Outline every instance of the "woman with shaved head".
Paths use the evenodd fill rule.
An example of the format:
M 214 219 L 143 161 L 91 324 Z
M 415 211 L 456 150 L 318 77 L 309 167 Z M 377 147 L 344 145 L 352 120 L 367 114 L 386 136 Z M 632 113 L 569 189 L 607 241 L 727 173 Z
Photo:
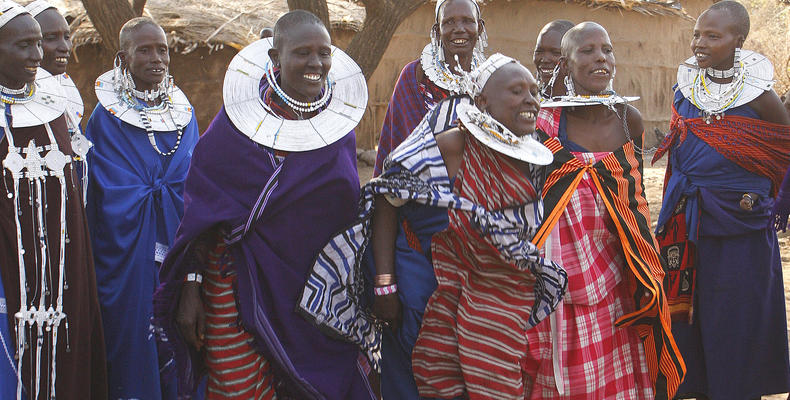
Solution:
M 185 184 L 185 212 L 174 243 L 160 271 L 162 283 L 155 298 L 156 323 L 167 336 L 166 346 L 173 346 L 181 396 L 194 394 L 205 375 L 208 399 L 316 399 L 371 400 L 375 397 L 367 380 L 369 365 L 356 346 L 326 335 L 297 312 L 297 301 L 316 255 L 328 238 L 352 220 L 359 191 L 354 128 L 363 115 L 368 99 L 363 73 L 350 57 L 331 45 L 330 34 L 320 19 L 305 10 L 297 10 L 285 14 L 275 23 L 273 36 L 249 44 L 230 63 L 223 88 L 223 106 L 198 143 Z
M 699 398 L 722 399 L 755 399 L 764 394 L 787 392 L 790 388 L 790 366 L 781 261 L 774 223 L 781 229 L 784 222 L 770 217 L 775 197 L 780 191 L 779 215 L 787 213 L 786 193 L 790 192 L 790 185 L 779 187 L 790 162 L 790 119 L 773 87 L 773 68 L 767 57 L 741 48 L 749 32 L 749 16 L 743 5 L 731 0 L 725 0 L 712 5 L 697 18 L 691 41 L 692 56 L 679 66 L 675 88 L 670 131 L 653 159 L 669 154 L 662 209 L 658 217 L 657 234 L 663 253 L 680 255 L 669 260 L 667 293 L 673 316 L 673 331 L 689 371 L 678 393 Z
M 0 5 L 0 102 L 3 112 L 0 118 L 0 157 L 3 161 L 3 191 L 0 203 L 0 272 L 5 298 L 0 307 L 1 316 L 9 318 L 0 327 L 4 347 L 0 354 L 0 361 L 15 376 L 11 382 L 0 380 L 0 396 L 4 399 L 107 399 L 107 389 L 103 333 L 87 226 L 80 192 L 73 178 L 73 162 L 77 155 L 72 149 L 66 121 L 66 97 L 58 80 L 42 68 L 41 28 L 27 10 L 12 2 L 2 1 Z
M 597 23 L 583 22 L 567 31 L 562 40 L 561 66 L 568 74 L 564 81 L 568 93 L 544 104 L 537 125 L 546 135 L 544 143 L 555 153 L 543 193 L 546 218 L 534 241 L 544 248 L 545 256 L 563 266 L 568 274 L 568 291 L 557 311 L 546 321 L 527 333 L 529 352 L 525 364 L 533 377 L 530 399 L 670 399 L 683 376 L 684 368 L 671 336 L 668 306 L 663 294 L 663 267 L 652 232 L 642 178 L 642 121 L 638 110 L 611 88 L 617 66 L 613 46 L 606 30 Z

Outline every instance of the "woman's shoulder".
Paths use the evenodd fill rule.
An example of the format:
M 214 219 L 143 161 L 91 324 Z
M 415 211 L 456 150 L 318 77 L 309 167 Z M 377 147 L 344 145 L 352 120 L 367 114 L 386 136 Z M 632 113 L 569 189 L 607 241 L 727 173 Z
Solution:
M 748 103 L 748 104 L 760 117 L 764 121 L 777 124 L 790 125 L 790 115 L 779 97 L 773 89 L 771 89 L 764 92 L 756 98 Z

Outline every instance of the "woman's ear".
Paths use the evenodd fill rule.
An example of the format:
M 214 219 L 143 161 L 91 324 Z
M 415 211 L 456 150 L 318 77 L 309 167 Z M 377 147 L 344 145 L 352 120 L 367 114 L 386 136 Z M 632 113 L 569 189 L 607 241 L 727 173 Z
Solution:
M 488 102 L 487 100 L 487 96 L 485 94 L 481 93 L 481 94 L 476 97 L 475 97 L 474 101 L 476 106 L 482 111 L 486 111 Z
M 277 48 L 273 47 L 268 50 L 268 54 L 269 56 L 272 61 L 274 67 L 278 68 L 280 67 L 279 56 L 279 51 Z
M 485 30 L 485 22 L 482 18 L 478 20 L 478 34 L 479 36 L 482 35 Z
M 744 35 L 739 35 L 737 41 L 737 46 L 735 47 L 742 48 L 746 38 L 745 37 Z

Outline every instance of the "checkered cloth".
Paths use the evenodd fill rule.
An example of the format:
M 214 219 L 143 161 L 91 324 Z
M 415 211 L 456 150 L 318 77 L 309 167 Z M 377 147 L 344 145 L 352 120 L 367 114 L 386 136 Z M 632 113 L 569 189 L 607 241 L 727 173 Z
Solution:
M 565 210 L 546 245 L 552 260 L 564 266 L 568 274 L 568 290 L 559 310 L 555 313 L 556 331 L 552 338 L 552 323 L 545 323 L 528 332 L 529 356 L 526 364 L 530 369 L 527 374 L 535 378 L 528 399 L 588 399 L 593 398 L 636 399 L 653 399 L 653 394 L 643 347 L 635 329 L 631 327 L 620 328 L 615 326 L 615 321 L 633 310 L 633 302 L 622 284 L 625 261 L 617 233 L 607 212 L 606 207 L 589 174 L 585 174 L 571 197 Z M 583 164 L 593 164 L 610 153 L 573 153 Z M 555 379 L 554 363 L 561 369 L 563 395 L 559 393 Z M 554 341 L 559 345 L 557 355 L 551 354 Z
M 642 159 L 634 149 L 641 146 L 641 135 L 616 150 L 593 159 L 578 157 L 563 147 L 558 138 L 561 109 L 541 109 L 538 120 L 539 132 L 544 143 L 555 155 L 543 193 L 546 212 L 544 222 L 533 239 L 539 247 L 548 246 L 546 257 L 571 264 L 570 303 L 558 309 L 548 325 L 535 328 L 538 337 L 530 350 L 535 352 L 532 360 L 527 360 L 525 368 L 537 372 L 536 387 L 532 394 L 538 398 L 562 398 L 553 384 L 554 375 L 561 377 L 566 398 L 672 398 L 687 371 L 672 336 L 667 300 L 663 289 L 664 265 L 658 253 L 656 240 L 650 229 L 650 218 L 642 180 Z M 646 363 L 652 393 L 644 392 L 643 367 Z M 545 337 L 552 329 L 558 338 L 548 350 Z M 579 256 L 565 250 L 569 242 L 580 246 Z M 611 281 L 598 281 L 598 274 L 611 277 Z M 591 213 L 592 219 L 585 219 L 580 213 Z M 642 344 L 643 356 L 639 352 L 637 336 Z M 548 366 L 545 361 L 548 356 L 554 362 Z M 549 354 L 566 355 L 553 358 Z M 602 266 L 589 268 L 590 263 Z

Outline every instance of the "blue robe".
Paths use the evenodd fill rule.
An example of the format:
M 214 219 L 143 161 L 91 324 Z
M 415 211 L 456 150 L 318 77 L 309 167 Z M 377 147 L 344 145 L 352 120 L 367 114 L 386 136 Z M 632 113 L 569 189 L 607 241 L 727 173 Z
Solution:
M 152 296 L 158 284 L 158 264 L 154 258 L 158 245 L 160 252 L 170 246 L 183 213 L 183 195 L 184 183 L 194 147 L 199 135 L 195 116 L 184 129 L 180 145 L 175 154 L 165 157 L 154 151 L 145 130 L 123 122 L 98 103 L 86 127 L 86 136 L 95 144 L 88 156 L 89 172 L 87 211 L 94 254 L 98 290 L 105 332 L 110 399 L 144 399 L 175 398 L 175 385 L 168 382 L 160 382 L 160 357 L 165 363 L 169 355 L 157 353 L 156 332 L 151 322 L 153 314 Z M 156 132 L 157 145 L 164 153 L 175 145 L 177 132 Z
M 11 336 L 13 331 L 8 323 L 7 311 L 7 305 L 2 280 L 0 277 L 0 341 L 2 341 L 0 349 L 0 399 L 11 399 L 15 398 L 17 385 L 16 368 L 16 362 L 13 358 L 15 354 L 15 345 L 14 338 Z
M 790 388 L 790 364 L 786 323 L 784 291 L 777 234 L 767 226 L 774 200 L 770 195 L 771 181 L 766 177 L 754 174 L 731 162 L 690 131 L 684 142 L 672 146 L 669 160 L 672 174 L 668 181 L 658 224 L 659 229 L 668 221 L 681 195 L 688 196 L 686 211 L 687 226 L 697 247 L 698 260 L 694 306 L 694 319 L 692 324 L 673 322 L 672 331 L 687 367 L 687 374 L 677 393 L 702 393 L 713 399 L 750 399 L 765 394 L 788 392 Z M 700 111 L 676 90 L 674 105 L 678 113 L 685 118 L 697 118 Z M 747 192 L 759 194 L 752 211 L 740 210 L 739 203 L 742 195 Z M 759 119 L 757 113 L 746 104 L 727 111 L 726 114 Z

